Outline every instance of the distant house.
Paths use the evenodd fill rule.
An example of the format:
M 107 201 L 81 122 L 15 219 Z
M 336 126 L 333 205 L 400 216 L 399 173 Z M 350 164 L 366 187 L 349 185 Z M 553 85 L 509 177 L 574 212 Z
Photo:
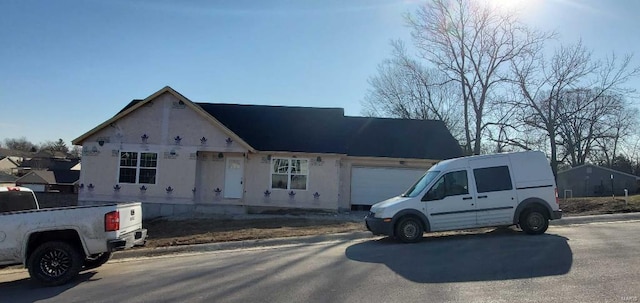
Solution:
M 74 193 L 77 182 L 80 176 L 80 172 L 76 170 L 34 170 L 14 181 L 16 185 L 26 187 L 31 189 L 35 192 L 51 192 Z
M 8 156 L 1 159 L 0 160 L 0 172 L 4 172 L 5 173 L 10 174 L 20 166 L 24 158 L 20 157 L 12 156 Z
M 60 152 L 43 151 L 38 152 L 23 160 L 19 166 L 12 171 L 13 174 L 19 176 L 23 176 L 32 171 L 41 170 L 62 171 L 69 170 L 78 164 L 80 160 L 76 158 L 72 158 L 67 154 Z
M 370 205 L 401 193 L 429 168 L 440 160 L 462 156 L 461 148 L 441 121 L 353 117 L 345 116 L 342 108 L 330 108 L 194 103 L 168 86 L 142 100 L 134 100 L 113 117 L 74 140 L 73 144 L 83 146 L 82 168 L 79 184 L 79 204 L 87 204 L 136 200 L 144 202 L 145 217 L 196 211 L 227 212 L 250 212 L 276 208 L 289 208 L 341 210 Z
M 624 189 L 627 189 L 629 194 L 634 194 L 638 192 L 638 183 L 640 177 L 608 168 L 590 164 L 585 164 L 558 172 L 557 179 L 558 192 L 561 198 L 567 196 L 580 197 L 599 196 L 610 195 L 614 193 L 619 196 L 624 194 Z

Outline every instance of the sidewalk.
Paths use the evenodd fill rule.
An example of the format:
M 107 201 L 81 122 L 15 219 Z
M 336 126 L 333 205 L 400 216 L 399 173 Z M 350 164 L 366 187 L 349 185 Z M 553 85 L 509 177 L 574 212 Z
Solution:
M 296 237 L 266 239 L 228 242 L 223 242 L 193 245 L 175 246 L 155 248 L 141 248 L 117 252 L 112 255 L 112 260 L 147 257 L 176 254 L 227 250 L 290 245 L 305 245 L 330 241 L 348 241 L 352 240 L 372 238 L 377 237 L 368 232 L 354 232 L 350 233 L 331 234 L 314 236 Z M 626 214 L 613 214 L 584 216 L 568 217 L 558 220 L 552 220 L 549 225 L 556 226 L 560 226 L 578 224 L 584 224 L 600 222 L 611 222 L 640 220 L 640 213 L 628 213 Z

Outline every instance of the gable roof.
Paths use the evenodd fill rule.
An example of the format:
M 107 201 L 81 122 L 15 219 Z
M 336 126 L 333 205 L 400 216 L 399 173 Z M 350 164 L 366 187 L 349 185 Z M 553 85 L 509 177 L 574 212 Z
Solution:
M 218 127 L 227 135 L 242 146 L 251 151 L 255 151 L 252 147 L 239 137 L 233 132 L 227 128 L 213 117 L 209 115 L 196 105 L 190 100 L 168 86 L 165 87 L 156 92 L 143 100 L 135 100 L 131 102 L 122 110 L 110 119 L 104 122 L 72 141 L 72 144 L 77 145 L 81 145 L 87 138 L 121 118 L 126 116 L 147 103 L 155 99 L 163 94 L 168 93 L 172 95 L 202 116 L 202 117 Z
M 607 171 L 627 176 L 635 178 L 640 181 L 640 176 L 638 176 L 624 172 L 605 167 L 592 164 L 588 163 L 581 165 L 564 170 L 558 172 L 558 175 L 566 173 L 574 170 L 583 168 L 590 167 Z
M 24 176 L 15 180 L 16 183 L 23 184 L 57 184 L 68 185 L 73 184 L 79 180 L 80 175 L 80 171 L 64 170 L 38 170 L 30 172 Z
M 327 108 L 203 103 L 193 103 L 170 88 L 166 87 L 160 91 L 144 100 L 133 100 L 111 119 L 73 141 L 73 144 L 79 144 L 93 133 L 120 118 L 125 116 L 162 93 L 168 92 L 180 97 L 210 121 L 215 121 L 216 125 L 229 132 L 234 140 L 239 139 L 253 151 L 295 152 L 344 154 L 352 156 L 427 159 L 439 160 L 463 156 L 462 150 L 442 121 L 360 117 L 352 117 L 344 116 L 344 110 L 340 108 Z

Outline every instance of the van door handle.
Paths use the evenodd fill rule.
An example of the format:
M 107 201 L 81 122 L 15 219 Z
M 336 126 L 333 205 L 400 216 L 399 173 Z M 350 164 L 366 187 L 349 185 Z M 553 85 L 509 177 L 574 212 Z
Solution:
M 482 195 L 484 196 L 478 196 L 478 199 L 487 198 L 487 195 Z
M 471 197 L 464 197 L 463 200 L 470 200 L 473 198 Z

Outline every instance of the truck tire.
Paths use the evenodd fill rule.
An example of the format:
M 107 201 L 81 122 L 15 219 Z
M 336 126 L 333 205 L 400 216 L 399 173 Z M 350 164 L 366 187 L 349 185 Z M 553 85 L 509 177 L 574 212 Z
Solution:
M 418 241 L 422 238 L 424 231 L 421 222 L 417 219 L 413 217 L 407 217 L 400 220 L 396 227 L 395 234 L 396 238 L 402 242 L 407 243 L 413 243 Z
M 531 235 L 535 235 L 542 234 L 548 229 L 549 223 L 549 219 L 546 212 L 538 207 L 525 210 L 520 217 L 519 224 L 522 230 L 526 233 Z
M 68 243 L 64 242 L 52 241 L 54 242 L 45 242 L 36 248 L 29 258 L 27 264 L 29 273 L 32 279 L 45 286 L 55 286 L 64 284 L 75 278 L 81 269 L 84 257 L 77 249 Z
M 107 262 L 110 258 L 112 253 L 110 252 L 106 252 L 102 253 L 88 256 L 84 261 L 83 270 L 87 270 L 97 268 L 101 266 Z

